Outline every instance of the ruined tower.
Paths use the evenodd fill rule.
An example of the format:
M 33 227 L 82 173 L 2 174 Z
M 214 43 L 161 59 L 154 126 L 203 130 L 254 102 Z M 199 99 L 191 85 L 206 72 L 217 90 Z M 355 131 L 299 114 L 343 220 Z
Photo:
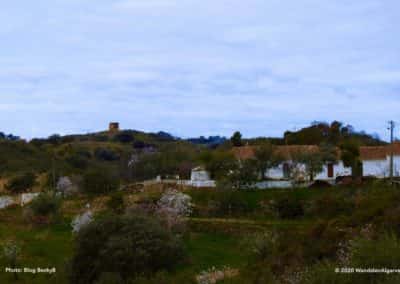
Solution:
M 114 133 L 119 132 L 119 123 L 117 122 L 110 122 L 109 127 L 109 131 L 110 133 Z

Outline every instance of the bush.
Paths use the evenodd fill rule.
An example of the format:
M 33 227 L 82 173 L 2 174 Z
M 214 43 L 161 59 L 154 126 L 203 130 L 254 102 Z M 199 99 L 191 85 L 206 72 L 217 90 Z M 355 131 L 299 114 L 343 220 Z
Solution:
M 380 269 L 384 268 L 391 269 L 398 269 L 398 265 L 400 261 L 400 242 L 398 238 L 390 234 L 386 234 L 377 240 L 359 239 L 352 242 L 351 241 L 350 262 L 347 267 L 365 269 L 371 268 Z M 340 266 L 330 263 L 321 263 L 316 265 L 310 270 L 308 271 L 303 279 L 302 283 L 306 284 L 339 283 L 347 284 L 380 283 L 399 283 L 400 279 L 399 275 L 395 273 L 391 274 L 377 273 L 335 273 L 335 268 Z
M 305 273 L 301 282 L 299 283 L 306 284 L 346 284 L 346 283 L 350 284 L 351 282 L 350 278 L 347 274 L 335 273 L 335 268 L 338 267 L 334 264 L 326 262 L 322 262 L 324 263 L 319 263 L 315 265 Z
M 248 201 L 243 198 L 243 194 L 239 191 L 225 190 L 220 192 L 219 192 L 217 196 L 214 204 L 215 208 L 214 208 L 216 215 L 221 216 L 238 216 L 249 213 L 252 209 Z
M 120 132 L 114 136 L 114 140 L 121 143 L 130 143 L 134 141 L 134 137 L 132 132 L 130 131 L 122 131 Z
M 318 261 L 327 260 L 333 260 L 337 257 L 339 248 L 341 243 L 346 239 L 346 235 L 347 231 L 343 229 L 343 224 L 338 220 L 331 220 L 329 221 L 320 221 L 315 223 L 308 231 L 306 236 L 303 241 L 304 252 L 304 256 L 310 263 Z
M 112 194 L 111 194 L 110 198 L 107 202 L 107 207 L 116 213 L 123 213 L 126 207 L 124 201 L 123 194 L 120 192 L 116 192 Z
M 163 228 L 158 220 L 142 216 L 116 216 L 108 215 L 92 222 L 80 230 L 77 236 L 75 251 L 69 266 L 69 278 L 71 283 L 84 284 L 88 284 L 93 283 L 99 279 L 102 273 L 106 271 L 113 274 L 113 278 L 121 277 L 125 282 L 129 279 L 144 275 L 145 276 L 151 275 L 160 270 L 169 270 L 175 267 L 184 257 L 183 246 L 180 240 Z
M 60 208 L 61 202 L 60 198 L 57 197 L 51 194 L 45 194 L 43 193 L 39 195 L 39 196 L 32 200 L 29 207 L 32 211 L 35 216 L 43 216 L 56 215 L 58 212 Z
M 109 161 L 114 161 L 119 160 L 120 156 L 112 150 L 110 149 L 101 148 L 97 148 L 95 151 L 95 156 L 98 160 Z
M 88 167 L 89 163 L 88 159 L 85 157 L 76 154 L 70 156 L 65 159 L 67 163 L 69 163 L 73 168 L 80 169 L 85 169 Z
M 91 170 L 84 175 L 83 180 L 83 189 L 88 193 L 102 194 L 109 193 L 118 189 L 119 187 L 119 178 L 115 176 L 109 172 L 105 170 Z
M 11 179 L 6 185 L 6 189 L 15 193 L 20 193 L 32 188 L 35 184 L 36 177 L 34 173 L 29 172 L 17 176 Z
M 400 262 L 400 240 L 393 234 L 386 233 L 377 240 L 359 239 L 353 242 L 352 243 L 351 263 L 354 267 L 369 268 L 389 268 L 397 269 Z
M 318 197 L 312 201 L 310 209 L 308 213 L 313 217 L 319 217 L 332 218 L 336 217 L 340 215 L 350 215 L 354 207 L 354 205 L 350 198 L 347 198 L 338 192 L 333 193 L 328 193 Z
M 294 197 L 281 197 L 276 200 L 273 204 L 273 208 L 276 212 L 276 213 L 280 218 L 287 219 L 293 219 L 298 218 L 304 216 L 304 211 L 303 204 L 301 201 Z

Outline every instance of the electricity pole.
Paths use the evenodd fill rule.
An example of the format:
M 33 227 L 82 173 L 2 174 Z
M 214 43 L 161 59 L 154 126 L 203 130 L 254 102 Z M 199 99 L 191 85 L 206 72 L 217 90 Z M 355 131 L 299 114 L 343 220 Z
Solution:
M 391 120 L 390 122 L 389 120 L 389 128 L 388 128 L 390 131 L 390 180 L 393 181 L 394 161 L 393 156 L 394 156 L 393 145 L 393 141 L 394 137 L 393 136 L 394 132 L 395 122 Z

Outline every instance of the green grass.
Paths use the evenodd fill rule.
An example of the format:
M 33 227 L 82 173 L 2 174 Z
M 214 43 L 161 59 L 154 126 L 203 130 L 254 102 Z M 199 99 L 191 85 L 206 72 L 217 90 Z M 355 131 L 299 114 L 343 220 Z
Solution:
M 194 270 L 199 271 L 213 267 L 213 266 L 218 267 L 228 266 L 233 267 L 239 267 L 245 264 L 246 260 L 246 252 L 242 249 L 240 238 L 224 234 L 196 233 L 191 233 L 189 237 L 185 241 L 187 249 L 190 255 L 191 266 Z
M 34 268 L 39 267 L 43 268 L 50 267 L 55 267 L 58 272 L 54 275 L 38 274 L 34 275 L 25 273 L 19 274 L 19 281 L 14 281 L 13 275 L 3 271 L 8 265 L 4 259 L 0 259 L 0 283 L 9 283 L 13 282 L 18 283 L 66 283 L 64 271 L 66 261 L 71 254 L 72 250 L 72 236 L 70 228 L 66 224 L 41 228 L 32 228 L 29 226 L 21 226 L 21 224 L 6 224 L 2 223 L 0 226 L 0 237 L 2 241 L 9 240 L 13 240 L 21 247 L 21 254 L 18 260 L 17 267 L 23 267 Z
M 322 194 L 328 192 L 334 194 L 340 191 L 346 193 L 352 191 L 344 188 L 336 188 L 334 189 L 308 189 L 286 190 L 279 189 L 258 191 L 245 191 L 235 193 L 252 207 L 258 209 L 249 215 L 229 216 L 216 217 L 216 216 L 193 218 L 188 219 L 189 231 L 184 240 L 189 260 L 180 267 L 173 273 L 168 274 L 168 278 L 175 279 L 181 275 L 193 276 L 204 270 L 214 267 L 219 268 L 226 266 L 240 269 L 244 267 L 249 259 L 248 251 L 243 241 L 250 233 L 266 230 L 275 230 L 287 231 L 291 233 L 305 230 L 313 224 L 316 216 L 308 216 L 295 220 L 284 220 L 259 214 L 260 203 L 287 195 L 292 195 L 307 202 Z M 56 267 L 57 271 L 56 275 L 51 276 L 40 274 L 35 275 L 27 274 L 19 274 L 19 281 L 14 281 L 13 275 L 3 272 L 8 263 L 0 257 L 0 284 L 5 283 L 41 284 L 46 283 L 67 283 L 65 269 L 67 260 L 73 254 L 73 236 L 71 232 L 70 222 L 73 215 L 88 201 L 88 197 L 84 198 L 68 198 L 69 203 L 64 213 L 64 217 L 59 224 L 42 227 L 36 227 L 24 222 L 22 208 L 12 208 L 0 211 L 0 241 L 14 240 L 21 246 L 21 255 L 18 263 L 18 267 Z M 380 188 L 363 190 L 368 199 L 361 202 L 358 209 L 361 213 L 371 216 L 370 212 L 363 212 L 371 209 L 370 202 L 383 209 L 394 202 L 398 196 L 396 190 Z M 207 205 L 209 200 L 220 198 L 223 193 L 213 190 L 193 190 L 188 192 L 196 205 Z M 138 193 L 144 198 L 148 193 Z M 384 198 L 379 196 L 385 192 Z M 0 246 L 0 256 L 3 249 Z

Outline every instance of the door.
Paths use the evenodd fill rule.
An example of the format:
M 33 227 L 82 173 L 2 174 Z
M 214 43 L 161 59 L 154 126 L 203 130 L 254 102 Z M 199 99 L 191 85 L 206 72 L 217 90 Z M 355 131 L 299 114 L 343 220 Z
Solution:
M 334 165 L 331 163 L 330 163 L 327 165 L 328 169 L 328 178 L 333 178 L 334 176 Z

